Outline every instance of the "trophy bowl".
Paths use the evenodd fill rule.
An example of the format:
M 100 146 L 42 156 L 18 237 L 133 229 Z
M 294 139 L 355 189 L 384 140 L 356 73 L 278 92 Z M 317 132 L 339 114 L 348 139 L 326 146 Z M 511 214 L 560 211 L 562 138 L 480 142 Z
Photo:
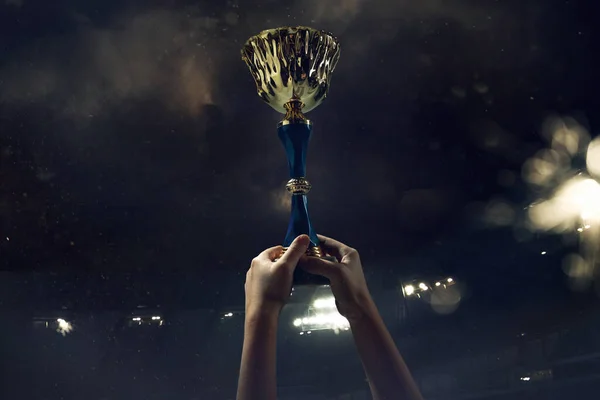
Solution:
M 340 46 L 338 40 L 332 34 L 307 27 L 283 27 L 265 30 L 247 40 L 242 50 L 242 58 L 247 64 L 256 83 L 258 95 L 267 103 L 280 113 L 287 113 L 286 104 L 292 100 L 298 100 L 303 105 L 302 111 L 306 113 L 317 107 L 327 96 L 331 75 L 335 68 L 340 56 Z

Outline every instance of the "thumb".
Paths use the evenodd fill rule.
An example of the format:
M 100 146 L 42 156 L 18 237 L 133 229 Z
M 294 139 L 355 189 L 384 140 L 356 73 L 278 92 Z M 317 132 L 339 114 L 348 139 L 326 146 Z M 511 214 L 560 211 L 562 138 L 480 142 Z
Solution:
M 310 238 L 306 235 L 301 235 L 296 238 L 281 257 L 279 262 L 295 267 L 300 259 L 305 253 L 310 243 Z

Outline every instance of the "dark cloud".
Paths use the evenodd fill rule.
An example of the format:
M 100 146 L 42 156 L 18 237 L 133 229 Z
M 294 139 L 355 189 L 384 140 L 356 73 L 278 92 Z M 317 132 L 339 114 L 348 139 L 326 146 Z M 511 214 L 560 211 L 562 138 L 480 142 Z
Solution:
M 23 49 L 21 54 L 4 65 L 0 71 L 1 90 L 0 102 L 12 104 L 42 104 L 67 117 L 87 118 L 97 116 L 108 108 L 118 106 L 128 101 L 150 97 L 160 99 L 167 109 L 196 115 L 204 104 L 213 102 L 212 81 L 217 55 L 205 35 L 213 29 L 214 22 L 198 13 L 191 15 L 191 11 L 151 10 L 132 15 L 115 18 L 109 27 L 96 27 L 84 16 L 74 13 L 73 22 L 76 27 L 73 33 L 40 38 L 31 46 Z
M 426 29 L 428 21 L 440 18 L 449 21 L 456 21 L 461 24 L 480 30 L 484 30 L 503 22 L 495 21 L 502 9 L 498 6 L 492 7 L 487 3 L 485 4 L 454 0 L 447 1 L 439 0 L 426 0 L 417 2 L 408 0 L 393 1 L 377 0 L 336 0 L 324 2 L 317 0 L 311 0 L 299 3 L 296 9 L 300 16 L 306 11 L 313 22 L 330 24 L 343 31 L 361 20 L 374 20 L 383 21 L 394 19 L 408 23 L 417 23 Z M 403 24 L 398 23 L 398 28 Z

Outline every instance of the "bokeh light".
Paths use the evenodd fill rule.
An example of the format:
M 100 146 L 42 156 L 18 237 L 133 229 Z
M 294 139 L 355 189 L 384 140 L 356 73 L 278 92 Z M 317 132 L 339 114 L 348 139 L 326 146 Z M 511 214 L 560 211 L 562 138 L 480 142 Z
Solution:
M 568 235 L 577 234 L 579 239 L 579 253 L 567 256 L 563 261 L 563 270 L 567 277 L 569 286 L 573 290 L 579 291 L 586 290 L 594 279 L 600 245 L 600 183 L 596 180 L 600 178 L 600 142 L 598 138 L 591 141 L 588 131 L 573 118 L 565 118 L 551 117 L 544 123 L 542 135 L 550 142 L 550 147 L 540 151 L 523 165 L 523 178 L 538 192 L 542 191 L 546 194 L 528 207 L 528 221 L 531 231 L 552 232 Z M 585 162 L 586 169 L 578 167 L 578 161 L 583 158 Z
M 61 334 L 63 336 L 65 336 L 73 331 L 73 325 L 69 322 L 61 318 L 58 318 L 56 322 L 57 322 L 57 332 Z

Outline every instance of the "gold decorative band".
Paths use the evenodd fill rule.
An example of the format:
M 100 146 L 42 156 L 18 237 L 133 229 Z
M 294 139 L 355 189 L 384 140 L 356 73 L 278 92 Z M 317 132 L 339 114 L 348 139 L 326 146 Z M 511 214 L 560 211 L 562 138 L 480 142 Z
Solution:
M 282 121 L 280 121 L 279 126 L 283 125 L 294 124 L 305 124 L 310 125 L 311 123 L 302 112 L 304 105 L 299 99 L 292 99 L 283 105 L 285 107 L 286 113 Z
M 311 190 L 312 186 L 307 179 L 302 177 L 298 178 L 293 178 L 288 181 L 286 185 L 286 190 L 294 195 L 306 195 Z
M 316 246 L 312 247 L 309 247 L 306 251 L 306 255 L 309 256 L 314 257 L 323 258 L 323 254 L 321 249 L 320 246 Z M 288 249 L 284 247 L 282 253 L 283 254 Z
M 307 255 L 310 256 L 321 258 L 323 255 L 320 246 L 316 246 L 312 247 L 309 247 L 306 252 Z

